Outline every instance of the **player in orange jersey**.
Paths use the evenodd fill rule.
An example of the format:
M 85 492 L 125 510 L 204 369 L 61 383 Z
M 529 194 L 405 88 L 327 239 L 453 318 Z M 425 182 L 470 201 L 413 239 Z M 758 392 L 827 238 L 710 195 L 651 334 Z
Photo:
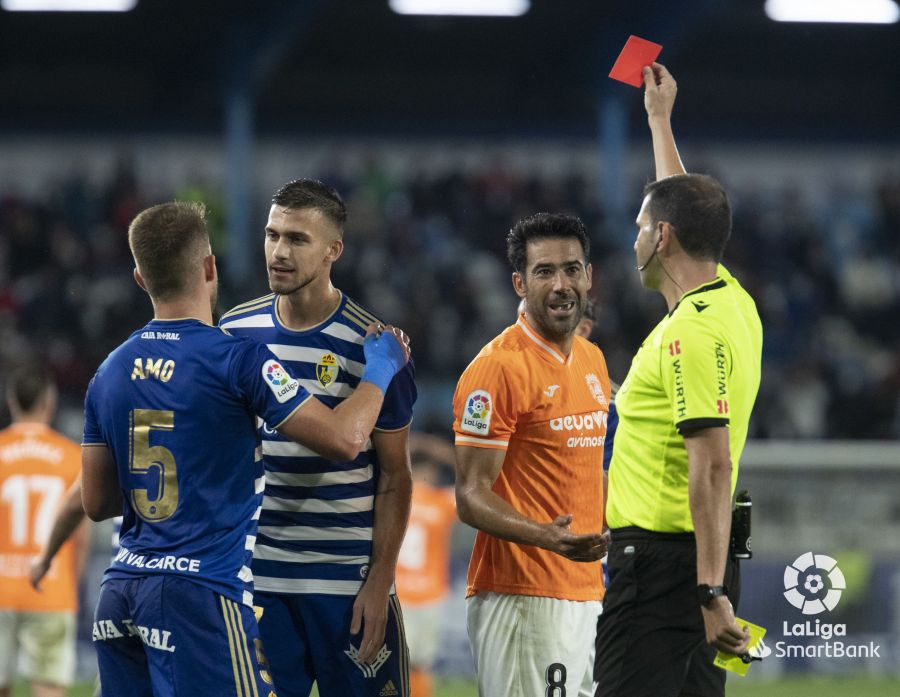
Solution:
M 481 697 L 522 697 L 541 694 L 591 695 L 592 686 L 590 651 L 604 590 L 599 560 L 606 550 L 606 537 L 601 533 L 603 514 L 602 464 L 610 391 L 604 356 L 597 347 L 576 334 L 591 283 L 588 239 L 582 222 L 574 216 L 540 213 L 516 223 L 507 238 L 514 290 L 527 303 L 523 314 L 479 353 L 460 378 L 454 397 L 454 423 L 457 467 L 456 493 L 460 519 L 478 529 L 467 578 L 467 622 Z
M 455 500 L 452 486 L 441 485 L 447 469 L 451 473 L 454 465 L 453 445 L 441 438 L 425 434 L 414 434 L 410 441 L 412 469 L 414 482 L 410 518 L 399 556 L 396 573 L 396 589 L 402 604 L 410 659 L 410 697 L 431 697 L 433 692 L 431 671 L 438 648 L 445 610 L 445 601 L 450 589 L 449 574 L 450 541 L 453 527 L 457 520 Z
M 8 697 L 20 649 L 24 659 L 24 677 L 31 683 L 32 697 L 61 697 L 74 678 L 75 658 L 75 624 L 77 605 L 77 585 L 84 563 L 85 541 L 83 533 L 78 535 L 62 549 L 40 592 L 35 591 L 29 584 L 29 569 L 32 558 L 39 553 L 53 523 L 57 509 L 80 472 L 80 448 L 48 426 L 56 411 L 56 389 L 40 365 L 17 370 L 9 379 L 7 397 L 14 424 L 0 432 L 0 697 Z

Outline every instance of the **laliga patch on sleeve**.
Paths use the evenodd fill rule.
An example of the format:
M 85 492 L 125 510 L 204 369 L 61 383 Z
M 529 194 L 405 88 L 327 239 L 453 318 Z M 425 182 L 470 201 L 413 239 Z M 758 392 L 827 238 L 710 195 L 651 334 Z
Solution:
M 279 403 L 285 403 L 299 392 L 300 385 L 297 380 L 292 378 L 279 362 L 271 359 L 263 364 L 262 371 L 262 375 L 271 390 Z
M 631 35 L 623 48 L 609 74 L 611 78 L 639 88 L 643 85 L 642 69 L 651 65 L 659 55 L 663 47 L 659 44 Z
M 463 412 L 460 418 L 460 430 L 482 436 L 489 434 L 493 405 L 493 401 L 490 393 L 484 390 L 475 390 L 469 394 L 465 401 Z

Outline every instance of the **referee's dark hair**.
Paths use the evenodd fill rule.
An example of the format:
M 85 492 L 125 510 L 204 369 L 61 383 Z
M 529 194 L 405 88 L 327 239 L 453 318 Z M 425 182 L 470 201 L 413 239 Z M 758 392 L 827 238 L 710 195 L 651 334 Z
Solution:
M 523 273 L 526 269 L 527 263 L 527 245 L 529 241 L 547 238 L 574 238 L 578 240 L 582 247 L 585 265 L 586 265 L 590 250 L 590 242 L 583 222 L 577 216 L 558 213 L 541 212 L 525 218 L 516 223 L 507 235 L 507 256 L 514 270 L 519 273 Z
M 40 365 L 26 365 L 15 369 L 8 378 L 7 387 L 7 399 L 11 406 L 23 412 L 31 412 L 48 392 L 56 386 L 45 367 Z
M 280 206 L 289 210 L 298 210 L 312 208 L 320 211 L 342 234 L 347 218 L 347 212 L 344 202 L 336 189 L 320 181 L 313 179 L 304 178 L 291 181 L 285 184 L 276 191 L 272 198 L 272 204 Z
M 695 174 L 685 174 L 667 177 L 648 184 L 644 189 L 644 196 L 650 196 L 648 208 L 653 226 L 662 220 L 673 226 L 678 241 L 687 254 L 696 259 L 720 262 L 731 233 L 732 225 L 731 207 L 726 192 L 720 183 L 709 175 Z

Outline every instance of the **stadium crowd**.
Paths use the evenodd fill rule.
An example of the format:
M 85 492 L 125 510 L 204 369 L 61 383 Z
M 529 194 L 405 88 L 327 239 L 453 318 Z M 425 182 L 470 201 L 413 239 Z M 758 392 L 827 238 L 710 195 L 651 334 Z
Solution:
M 504 255 L 504 236 L 513 222 L 537 210 L 570 211 L 582 216 L 592 237 L 593 291 L 599 311 L 593 337 L 606 354 L 612 380 L 621 380 L 642 337 L 659 317 L 663 301 L 642 291 L 634 271 L 633 224 L 623 230 L 608 221 L 585 177 L 541 178 L 526 176 L 496 161 L 474 171 L 394 177 L 374 161 L 353 176 L 317 174 L 340 190 L 348 204 L 347 250 L 334 272 L 337 286 L 405 329 L 414 341 L 419 382 L 453 382 L 486 340 L 512 321 L 516 304 Z M 886 174 L 866 193 L 834 190 L 823 201 L 811 202 L 795 191 L 737 188 L 724 179 L 734 205 L 734 234 L 724 261 L 757 301 L 765 329 L 763 382 L 750 436 L 760 438 L 900 438 L 900 239 L 900 174 Z M 150 316 L 149 302 L 131 279 L 132 263 L 125 236 L 128 223 L 140 209 L 153 203 L 131 168 L 123 164 L 103 187 L 79 176 L 48 183 L 39 198 L 22 197 L 13 190 L 0 191 L 0 374 L 26 358 L 39 359 L 60 386 L 63 429 L 79 434 L 81 403 L 89 377 L 108 352 Z M 266 292 L 261 256 L 257 271 L 245 285 L 225 278 L 219 310 L 257 291 Z M 198 197 L 197 190 L 186 187 L 169 191 L 169 197 Z M 260 199 L 258 217 L 261 234 L 267 201 Z M 212 200 L 213 225 L 222 212 Z M 440 427 L 450 428 L 443 414 Z

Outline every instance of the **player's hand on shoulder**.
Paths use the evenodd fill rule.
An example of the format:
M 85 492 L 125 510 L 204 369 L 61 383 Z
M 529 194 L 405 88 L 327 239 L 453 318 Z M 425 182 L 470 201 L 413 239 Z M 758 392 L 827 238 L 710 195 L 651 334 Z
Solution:
M 371 324 L 367 327 L 364 350 L 368 362 L 370 354 L 378 354 L 396 360 L 400 368 L 407 363 L 411 355 L 410 340 L 407 334 L 401 329 L 392 325 Z
M 740 655 L 747 652 L 750 640 L 749 630 L 742 628 L 736 622 L 732 606 L 727 597 L 721 596 L 713 599 L 709 607 L 703 607 L 702 612 L 705 628 L 707 642 L 719 651 Z
M 570 527 L 573 517 L 569 515 L 559 516 L 550 524 L 546 527 L 548 535 L 548 543 L 545 548 L 573 561 L 584 562 L 592 562 L 600 560 L 606 552 L 609 544 L 609 534 L 600 532 L 580 534 L 571 533 Z
M 643 77 L 645 86 L 644 103 L 649 118 L 657 118 L 670 119 L 677 92 L 677 84 L 671 74 L 662 64 L 655 62 L 652 65 L 643 69 Z

